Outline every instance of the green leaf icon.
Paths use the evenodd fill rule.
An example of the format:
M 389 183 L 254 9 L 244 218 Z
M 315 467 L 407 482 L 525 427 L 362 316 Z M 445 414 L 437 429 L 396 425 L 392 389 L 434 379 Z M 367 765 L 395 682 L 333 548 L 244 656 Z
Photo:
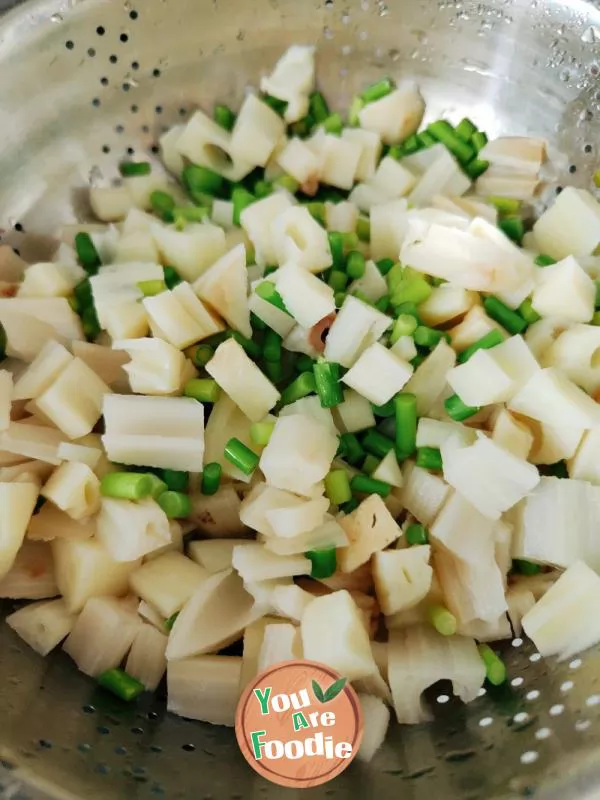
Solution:
M 343 690 L 347 682 L 347 678 L 342 678 L 337 680 L 325 691 L 324 695 L 324 699 L 325 700 L 321 701 L 326 703 L 336 698 Z
M 312 682 L 312 686 L 313 692 L 318 701 L 322 703 L 326 702 L 325 697 L 323 691 L 317 681 L 313 679 Z

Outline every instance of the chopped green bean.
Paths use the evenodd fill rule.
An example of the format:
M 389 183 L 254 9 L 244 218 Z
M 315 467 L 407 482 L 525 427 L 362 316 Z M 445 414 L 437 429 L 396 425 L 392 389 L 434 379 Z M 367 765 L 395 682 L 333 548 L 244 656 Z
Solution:
M 181 492 L 171 491 L 166 491 L 157 498 L 157 503 L 165 513 L 167 517 L 171 519 L 187 517 L 191 513 L 192 507 L 191 501 L 188 495 Z
M 329 472 L 325 479 L 325 493 L 330 502 L 335 505 L 340 506 L 352 499 L 352 492 L 350 486 L 350 482 L 347 474 L 344 470 L 338 469 Z
M 183 389 L 183 395 L 194 399 L 203 403 L 216 403 L 220 396 L 221 392 L 220 388 L 216 382 L 211 379 L 196 378 L 188 380 Z
M 79 261 L 84 270 L 90 275 L 95 275 L 102 263 L 99 254 L 89 233 L 85 232 L 80 232 L 76 234 L 74 242 L 77 255 Z
M 119 668 L 115 668 L 106 671 L 99 675 L 97 679 L 98 684 L 102 687 L 126 702 L 130 702 L 134 700 L 146 690 L 145 686 L 138 680 Z
M 521 333 L 526 329 L 527 325 L 526 321 L 516 312 L 511 309 L 496 297 L 489 296 L 483 302 L 484 308 L 488 316 L 500 324 L 510 333 L 514 335 Z
M 365 455 L 365 452 L 357 437 L 351 433 L 345 433 L 340 436 L 340 446 L 338 452 L 350 465 L 355 465 L 362 461 Z
M 361 442 L 364 450 L 380 458 L 385 457 L 390 451 L 394 449 L 394 441 L 374 428 L 370 428 L 363 436 Z
M 229 132 L 233 129 L 236 119 L 236 115 L 228 106 L 219 104 L 214 106 L 213 117 L 216 123 Z
M 162 472 L 162 478 L 171 491 L 181 492 L 186 491 L 189 487 L 189 473 L 184 471 L 179 471 L 168 469 L 164 469 Z
M 470 142 L 473 136 L 478 130 L 477 128 L 471 120 L 467 118 L 463 118 L 459 124 L 455 128 L 455 134 L 465 141 Z
M 173 216 L 173 212 L 176 207 L 176 202 L 172 195 L 164 191 L 156 190 L 151 193 L 150 198 L 150 204 L 153 211 L 165 222 L 172 222 L 174 218 Z
M 209 345 L 198 345 L 193 352 L 192 360 L 195 366 L 202 368 L 211 360 L 214 355 L 214 349 Z
M 224 455 L 227 460 L 248 476 L 252 474 L 258 465 L 260 457 L 237 438 L 232 438 L 227 443 L 224 451 Z
M 322 408 L 332 408 L 344 402 L 343 388 L 340 382 L 340 366 L 336 363 L 320 360 L 313 365 L 313 372 L 317 395 L 318 394 Z
M 137 285 L 144 297 L 149 297 L 158 295 L 167 290 L 165 280 L 150 280 L 138 282 Z
M 356 250 L 349 253 L 346 264 L 346 272 L 351 280 L 356 280 L 361 278 L 364 276 L 366 268 L 366 261 L 364 255 Z
M 514 559 L 512 563 L 513 571 L 517 572 L 524 575 L 529 576 L 535 575 L 541 573 L 541 568 L 539 565 L 527 560 L 521 559 Z
M 220 486 L 222 474 L 222 467 L 220 463 L 216 462 L 212 462 L 205 465 L 201 479 L 201 490 L 204 495 L 215 495 Z
M 209 168 L 202 166 L 193 164 L 189 164 L 184 169 L 182 173 L 182 182 L 191 195 L 205 194 L 213 196 L 219 193 L 223 187 L 224 181 L 223 177 Z
M 151 164 L 148 162 L 134 162 L 124 161 L 119 166 L 120 173 L 123 177 L 144 176 L 151 174 Z
M 416 395 L 404 392 L 397 395 L 394 400 L 395 408 L 395 445 L 396 453 L 400 454 L 404 457 L 409 457 L 415 452 L 416 446 L 417 418 L 417 400 Z
M 440 120 L 429 125 L 427 130 L 436 140 L 440 142 L 462 163 L 466 164 L 475 156 L 475 150 L 472 144 L 464 141 L 461 137 L 457 135 L 451 124 L 444 120 Z
M 431 447 L 422 447 L 417 449 L 416 465 L 427 470 L 442 470 L 443 466 L 441 453 L 439 449 Z
M 365 104 L 371 103 L 384 97 L 391 93 L 395 88 L 395 82 L 390 78 L 385 78 L 367 87 L 360 96 Z
M 294 380 L 282 393 L 280 401 L 281 406 L 288 405 L 298 400 L 311 394 L 315 394 L 317 389 L 315 378 L 313 372 L 303 372 L 299 377 Z
M 233 205 L 233 221 L 234 225 L 238 226 L 241 224 L 240 217 L 244 209 L 256 202 L 257 198 L 242 186 L 237 186 L 232 190 L 231 198 Z
M 102 496 L 119 499 L 136 500 L 143 499 L 151 495 L 155 487 L 153 482 L 147 473 L 123 472 L 110 472 L 103 476 L 100 482 L 100 492 Z
M 444 401 L 444 406 L 448 414 L 454 421 L 461 422 L 473 416 L 479 412 L 480 408 L 467 406 L 455 393 Z
M 503 684 L 507 678 L 507 672 L 505 664 L 487 644 L 478 644 L 478 650 L 481 658 L 485 666 L 487 680 L 493 685 L 497 686 Z
M 408 526 L 405 533 L 407 543 L 411 546 L 426 545 L 430 541 L 425 527 L 421 524 L 414 523 Z
M 370 242 L 370 220 L 367 218 L 362 216 L 358 218 L 356 226 L 356 232 L 359 240 L 366 243 Z
M 336 572 L 337 566 L 337 552 L 335 547 L 309 551 L 304 554 L 311 562 L 312 566 L 311 573 L 311 577 L 317 579 L 325 579 L 330 577 Z
M 443 636 L 451 636 L 455 634 L 457 630 L 457 621 L 455 616 L 445 607 L 441 605 L 433 605 L 428 610 L 428 616 L 431 623 L 436 630 Z
M 352 492 L 371 495 L 372 494 L 377 494 L 384 498 L 388 497 L 391 492 L 391 486 L 389 483 L 377 480 L 365 475 L 355 475 L 350 482 Z
M 252 424 L 250 428 L 250 437 L 253 443 L 260 446 L 266 446 L 269 442 L 275 426 L 275 422 L 258 422 Z
M 466 363 L 479 349 L 490 349 L 500 344 L 504 341 L 504 337 L 500 331 L 496 329 L 493 329 L 458 355 L 457 359 L 459 363 Z

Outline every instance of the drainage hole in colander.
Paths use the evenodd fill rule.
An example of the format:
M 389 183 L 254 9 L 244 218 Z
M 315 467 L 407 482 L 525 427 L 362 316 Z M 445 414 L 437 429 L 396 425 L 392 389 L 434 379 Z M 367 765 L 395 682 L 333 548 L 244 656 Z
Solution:
M 98 26 L 96 29 L 96 34 L 99 36 L 104 36 L 106 32 L 105 28 L 102 26 Z
M 125 747 L 121 745 L 115 748 L 114 752 L 118 755 L 127 755 L 128 752 L 126 747 Z
M 105 76 L 100 79 L 100 82 L 102 86 L 108 86 L 109 84 L 109 79 Z
M 82 711 L 87 714 L 92 714 L 96 712 L 96 708 L 94 706 L 90 705 L 85 705 L 82 707 Z
M 144 734 L 144 730 L 140 727 L 134 727 L 130 729 L 132 734 L 137 735 L 142 735 Z
M 109 62 L 112 64 L 116 64 L 118 62 L 118 58 L 117 55 L 113 54 L 111 54 L 109 58 Z
M 101 763 L 101 764 L 96 765 L 96 772 L 102 775 L 108 775 L 111 771 L 109 766 L 106 764 Z
M 119 38 L 122 43 L 126 43 L 129 41 L 129 37 L 128 34 L 124 33 L 122 33 Z
M 96 731 L 102 735 L 108 735 L 110 734 L 110 730 L 111 729 L 106 726 L 98 726 Z
M 74 42 L 72 40 L 68 40 L 67 42 L 66 40 L 65 47 L 69 50 L 73 50 L 75 46 Z
M 586 719 L 576 721 L 574 728 L 578 732 L 583 732 L 587 730 L 591 727 L 591 721 Z
M 558 716 L 562 715 L 565 709 L 565 706 L 561 704 L 554 704 L 549 710 L 549 714 L 552 716 Z
M 90 58 L 94 58 L 96 56 L 96 52 L 95 48 L 90 48 L 92 47 L 88 48 L 87 53 Z
M 38 746 L 42 749 L 52 749 L 52 743 L 49 741 L 45 739 L 42 739 L 38 740 Z
M 131 64 L 131 68 L 135 71 L 137 71 L 140 69 L 140 65 L 139 62 L 135 61 L 134 60 Z
M 535 738 L 539 740 L 544 740 L 548 738 L 552 735 L 552 730 L 547 727 L 542 727 L 535 732 Z
M 530 690 L 525 696 L 526 700 L 531 701 L 533 701 L 537 700 L 540 696 L 540 691 L 538 690 Z
M 191 743 L 187 743 L 182 745 L 182 749 L 186 752 L 194 752 L 196 749 L 195 745 Z

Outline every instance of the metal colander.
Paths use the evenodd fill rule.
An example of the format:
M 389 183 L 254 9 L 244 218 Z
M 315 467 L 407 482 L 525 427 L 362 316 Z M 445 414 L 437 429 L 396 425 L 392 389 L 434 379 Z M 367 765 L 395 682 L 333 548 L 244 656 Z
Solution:
M 216 99 L 236 105 L 246 87 L 292 43 L 318 43 L 319 80 L 327 96 L 344 107 L 356 89 L 385 74 L 417 76 L 429 103 L 429 114 L 457 120 L 466 113 L 488 133 L 537 133 L 548 137 L 561 155 L 554 191 L 566 182 L 587 186 L 596 167 L 600 110 L 600 6 L 581 0 L 182 0 L 34 0 L 19 4 L 0 20 L 0 223 L 3 238 L 29 259 L 43 259 L 57 225 L 86 217 L 85 186 L 98 175 L 115 176 L 122 156 L 151 152 L 159 134 L 201 105 L 209 108 Z M 145 699 L 130 709 L 111 701 L 61 653 L 44 660 L 28 649 L 7 627 L 0 629 L 0 795 L 13 800 L 50 797 L 222 800 L 280 797 L 285 791 L 256 776 L 240 756 L 232 731 L 166 716 L 161 698 Z M 332 783 L 306 792 L 302 797 L 367 797 L 442 798 L 591 797 L 600 795 L 600 652 L 592 651 L 563 664 L 542 660 L 529 644 L 518 639 L 505 645 L 509 684 L 463 707 L 442 685 L 429 694 L 436 721 L 427 726 L 395 728 L 370 766 L 355 763 Z

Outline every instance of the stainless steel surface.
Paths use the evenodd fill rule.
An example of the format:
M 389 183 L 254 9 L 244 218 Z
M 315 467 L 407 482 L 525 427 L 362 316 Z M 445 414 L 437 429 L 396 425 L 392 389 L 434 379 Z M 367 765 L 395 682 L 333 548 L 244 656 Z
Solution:
M 600 12 L 594 4 L 580 0 L 480 0 L 326 0 L 136 0 L 39 0 L 22 4 L 0 22 L 0 226 L 25 255 L 34 251 L 57 224 L 86 213 L 82 190 L 94 174 L 116 175 L 116 165 L 125 152 L 146 153 L 162 129 L 184 119 L 196 105 L 209 106 L 215 98 L 233 103 L 289 43 L 313 42 L 319 45 L 319 79 L 327 94 L 343 107 L 357 87 L 382 74 L 415 75 L 421 80 L 432 117 L 445 113 L 456 120 L 465 112 L 492 134 L 534 132 L 548 136 L 565 157 L 557 183 L 568 181 L 590 186 L 589 174 L 598 164 L 600 101 Z M 99 798 L 278 798 L 284 793 L 255 776 L 240 756 L 230 731 L 164 716 L 160 700 L 126 710 L 99 694 L 62 654 L 43 661 L 4 628 L 0 630 L 0 781 L 6 798 L 72 797 Z M 500 798 L 535 796 L 554 800 L 597 796 L 600 785 L 600 652 L 591 652 L 562 665 L 540 660 L 530 646 L 517 640 L 505 648 L 512 683 L 501 691 L 484 694 L 467 708 L 449 699 L 443 688 L 431 694 L 437 720 L 429 727 L 395 729 L 382 751 L 369 767 L 355 764 L 331 785 L 307 792 L 308 797 Z

